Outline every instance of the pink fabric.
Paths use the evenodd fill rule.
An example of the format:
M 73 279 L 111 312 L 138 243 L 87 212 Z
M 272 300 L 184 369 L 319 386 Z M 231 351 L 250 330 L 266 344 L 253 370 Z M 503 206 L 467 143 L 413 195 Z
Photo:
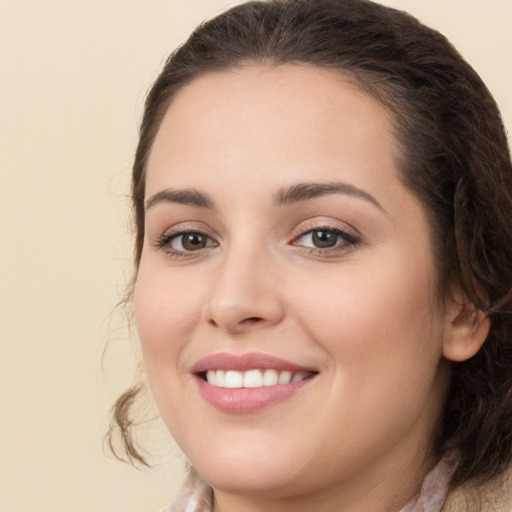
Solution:
M 425 477 L 419 496 L 411 500 L 406 506 L 402 508 L 400 512 L 440 512 L 446 498 L 449 482 L 457 466 L 457 457 L 453 452 L 445 456 L 429 474 Z
M 448 484 L 456 466 L 456 457 L 452 454 L 447 454 L 425 478 L 419 496 L 414 498 L 398 512 L 440 512 L 446 498 Z M 199 476 L 195 471 L 191 471 L 173 501 L 159 512 L 213 512 L 213 491 Z

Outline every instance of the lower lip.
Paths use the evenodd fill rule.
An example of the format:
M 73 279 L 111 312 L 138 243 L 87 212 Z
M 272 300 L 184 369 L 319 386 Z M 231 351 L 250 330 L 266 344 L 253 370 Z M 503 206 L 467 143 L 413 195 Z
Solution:
M 207 402 L 223 412 L 245 414 L 260 411 L 294 396 L 298 392 L 305 386 L 312 381 L 314 377 L 311 377 L 299 382 L 287 384 L 270 386 L 266 386 L 258 388 L 226 388 L 214 386 L 210 384 L 201 378 L 197 377 L 200 392 L 202 396 Z

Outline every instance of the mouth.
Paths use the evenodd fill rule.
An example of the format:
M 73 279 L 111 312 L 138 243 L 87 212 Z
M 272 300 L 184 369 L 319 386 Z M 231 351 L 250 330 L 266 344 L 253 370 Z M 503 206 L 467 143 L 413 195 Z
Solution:
M 213 386 L 230 389 L 249 388 L 257 388 L 291 384 L 303 381 L 314 376 L 316 372 L 302 371 L 293 372 L 288 370 L 268 369 L 251 369 L 246 371 L 228 370 L 210 370 L 198 374 L 204 381 Z
M 314 379 L 319 373 L 316 369 L 310 368 L 271 356 L 260 354 L 251 353 L 239 356 L 230 354 L 214 354 L 198 361 L 191 370 L 199 387 L 200 393 L 207 402 L 223 412 L 236 413 L 249 413 L 259 411 L 293 396 Z

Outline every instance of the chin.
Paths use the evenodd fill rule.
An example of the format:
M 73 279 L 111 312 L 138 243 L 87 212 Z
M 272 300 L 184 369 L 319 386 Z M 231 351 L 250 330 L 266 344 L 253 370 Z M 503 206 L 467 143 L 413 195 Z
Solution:
M 300 486 L 296 481 L 296 475 L 291 475 L 289 469 L 275 465 L 273 460 L 269 459 L 266 463 L 256 466 L 246 461 L 241 468 L 239 464 L 228 464 L 221 467 L 214 465 L 207 467 L 202 466 L 197 469 L 202 478 L 212 487 L 219 491 L 231 494 L 246 495 L 263 495 L 267 499 L 281 499 L 287 496 L 296 495 Z
M 301 478 L 301 467 L 308 466 L 297 459 L 297 450 L 294 454 L 286 450 L 279 451 L 270 443 L 257 443 L 253 440 L 247 440 L 242 445 L 233 443 L 228 446 L 219 443 L 216 450 L 202 450 L 197 460 L 190 460 L 193 466 L 201 476 L 211 487 L 227 493 L 242 494 L 263 494 L 267 497 L 276 497 L 294 493 L 294 489 Z

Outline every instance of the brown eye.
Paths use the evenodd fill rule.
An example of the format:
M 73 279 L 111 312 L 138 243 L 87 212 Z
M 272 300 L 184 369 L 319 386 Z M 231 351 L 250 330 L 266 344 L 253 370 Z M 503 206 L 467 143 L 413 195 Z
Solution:
M 327 248 L 334 247 L 337 243 L 340 236 L 338 233 L 332 231 L 326 230 L 318 230 L 311 233 L 311 240 L 314 246 L 318 248 Z
M 182 245 L 185 250 L 191 250 L 191 251 L 203 248 L 206 246 L 207 240 L 206 236 L 199 233 L 188 233 L 183 235 L 182 236 Z
M 309 230 L 294 241 L 293 245 L 300 246 L 310 250 L 322 250 L 326 251 L 330 249 L 334 251 L 347 249 L 358 244 L 358 239 L 343 230 L 334 228 L 321 228 L 317 229 Z
M 187 232 L 175 235 L 172 237 L 169 243 L 170 248 L 176 251 L 185 252 L 197 251 L 204 248 L 214 245 L 213 241 L 208 236 L 203 233 L 197 232 Z

